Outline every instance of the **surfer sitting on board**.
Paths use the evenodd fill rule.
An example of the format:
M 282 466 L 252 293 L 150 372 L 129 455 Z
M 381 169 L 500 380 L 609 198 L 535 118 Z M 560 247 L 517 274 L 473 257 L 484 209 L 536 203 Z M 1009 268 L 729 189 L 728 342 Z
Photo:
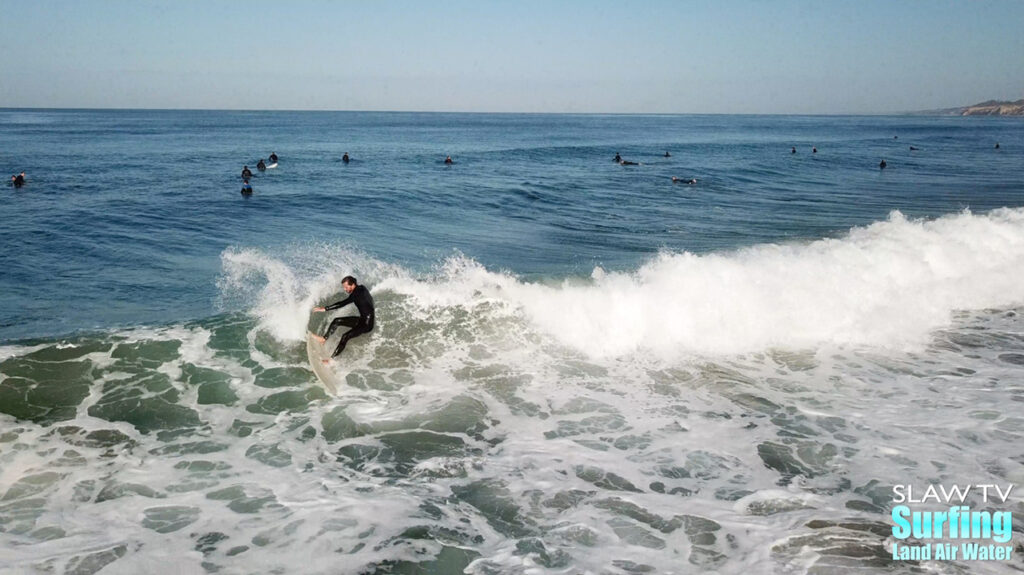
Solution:
M 277 163 L 278 159 L 276 153 L 272 152 L 269 156 L 269 160 L 272 164 Z
M 323 336 L 314 336 L 320 343 L 324 343 L 338 327 L 343 326 L 352 327 L 349 331 L 343 334 L 336 348 L 331 357 L 339 355 L 344 349 L 348 341 L 353 338 L 373 330 L 374 324 L 374 303 L 371 295 L 365 286 L 358 285 L 357 280 L 351 276 L 346 276 L 342 281 L 342 287 L 350 297 L 324 307 L 314 307 L 313 312 L 323 312 L 341 308 L 351 303 L 355 305 L 359 312 L 359 317 L 342 317 L 334 319 Z M 323 362 L 328 363 L 328 359 Z

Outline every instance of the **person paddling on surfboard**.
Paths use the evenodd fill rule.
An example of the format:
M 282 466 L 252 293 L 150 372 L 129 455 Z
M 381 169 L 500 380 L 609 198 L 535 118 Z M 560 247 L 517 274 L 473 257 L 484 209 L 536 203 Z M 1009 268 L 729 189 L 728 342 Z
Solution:
M 323 336 L 314 336 L 322 345 L 338 327 L 343 326 L 352 327 L 349 331 L 343 334 L 336 348 L 330 357 L 338 356 L 344 349 L 348 341 L 353 338 L 372 331 L 374 326 L 374 303 L 371 295 L 366 287 L 358 285 L 357 280 L 351 276 L 346 276 L 342 281 L 342 287 L 350 297 L 327 306 L 313 308 L 313 312 L 324 312 L 339 309 L 351 303 L 355 305 L 359 312 L 359 317 L 342 317 L 334 319 Z M 330 360 L 324 359 L 323 363 L 327 364 Z

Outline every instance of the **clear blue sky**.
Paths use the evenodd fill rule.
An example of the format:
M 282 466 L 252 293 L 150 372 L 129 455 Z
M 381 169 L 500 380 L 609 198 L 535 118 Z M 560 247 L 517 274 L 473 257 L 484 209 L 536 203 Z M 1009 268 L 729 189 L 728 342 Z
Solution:
M 0 107 L 67 107 L 661 113 L 885 113 L 967 105 L 988 99 L 1024 99 L 1024 1 L 873 0 L 652 2 L 556 1 L 338 1 L 116 0 L 102 1 L 0 0 Z

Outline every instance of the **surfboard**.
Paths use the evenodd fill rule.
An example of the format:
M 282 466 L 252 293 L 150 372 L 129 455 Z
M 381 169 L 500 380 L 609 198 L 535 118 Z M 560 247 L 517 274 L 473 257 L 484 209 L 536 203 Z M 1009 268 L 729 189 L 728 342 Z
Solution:
M 279 163 L 275 162 L 266 166 L 267 169 L 272 169 L 277 167 Z
M 318 379 L 328 392 L 333 395 L 337 393 L 339 382 L 339 378 L 333 368 L 333 363 L 325 365 L 323 359 L 330 359 L 329 351 L 315 338 L 313 333 L 309 332 L 307 335 L 307 356 L 311 367 Z

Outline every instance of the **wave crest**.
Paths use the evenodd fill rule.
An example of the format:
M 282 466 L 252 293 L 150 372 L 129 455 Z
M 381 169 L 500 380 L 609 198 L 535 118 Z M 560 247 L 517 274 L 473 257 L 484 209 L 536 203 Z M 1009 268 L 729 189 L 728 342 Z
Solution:
M 607 272 L 597 267 L 589 278 L 566 278 L 552 282 L 528 282 L 507 273 L 489 271 L 482 264 L 460 255 L 448 258 L 429 274 L 416 274 L 343 247 L 318 246 L 281 259 L 250 248 L 225 251 L 222 292 L 246 291 L 262 327 L 282 340 L 301 340 L 307 325 L 309 308 L 339 291 L 340 278 L 350 273 L 362 274 L 374 293 L 403 295 L 418 317 L 436 315 L 438 311 L 460 308 L 479 314 L 520 314 L 537 333 L 592 357 L 612 357 L 635 353 L 654 354 L 661 357 L 758 352 L 770 348 L 814 348 L 832 344 L 914 348 L 928 342 L 929 333 L 950 323 L 952 311 L 1008 307 L 1024 303 L 1024 285 L 1014 279 L 1024 263 L 1024 209 L 1001 209 L 981 216 L 966 212 L 931 220 L 913 220 L 896 211 L 885 221 L 850 230 L 844 237 L 799 243 L 759 245 L 733 252 L 703 255 L 663 252 L 631 272 Z M 257 293 L 252 294 L 253 276 L 263 278 Z M 378 317 L 387 320 L 387 310 L 378 310 Z

